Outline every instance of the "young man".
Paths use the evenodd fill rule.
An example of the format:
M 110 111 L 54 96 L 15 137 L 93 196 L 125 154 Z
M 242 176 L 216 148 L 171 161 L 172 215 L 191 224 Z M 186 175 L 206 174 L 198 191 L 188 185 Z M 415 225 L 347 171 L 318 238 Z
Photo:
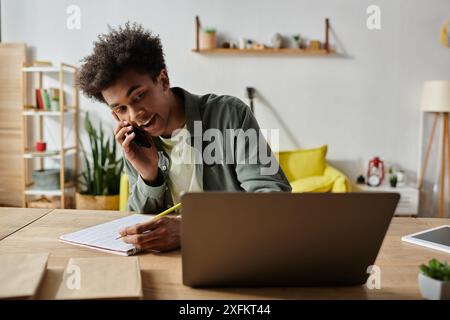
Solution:
M 94 46 L 93 53 L 84 59 L 79 78 L 79 85 L 86 96 L 107 104 L 118 122 L 115 131 L 115 138 L 122 147 L 125 160 L 125 167 L 130 183 L 130 192 L 127 209 L 138 212 L 157 213 L 178 202 L 183 192 L 207 191 L 290 192 L 291 187 L 263 137 L 258 134 L 252 142 L 250 133 L 259 132 L 258 124 L 249 108 L 237 98 L 210 94 L 200 96 L 192 94 L 180 88 L 171 88 L 160 39 L 138 25 L 128 24 L 101 36 Z M 121 231 L 125 241 L 141 249 L 163 251 L 179 248 L 180 242 L 180 216 L 163 218 L 153 222 L 139 224 Z M 137 125 L 152 137 L 152 146 L 147 148 L 134 143 L 136 135 L 131 124 Z M 264 150 L 270 161 L 262 161 L 263 155 L 251 156 L 251 149 L 257 152 Z M 235 136 L 227 134 L 231 131 L 239 133 Z M 228 137 L 225 143 L 220 139 Z M 208 140 L 215 146 L 208 145 Z

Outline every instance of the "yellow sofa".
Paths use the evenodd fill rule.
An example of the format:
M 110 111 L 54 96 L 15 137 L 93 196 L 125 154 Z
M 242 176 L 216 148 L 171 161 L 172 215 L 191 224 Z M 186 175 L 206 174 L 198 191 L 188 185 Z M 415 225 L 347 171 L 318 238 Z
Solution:
M 282 151 L 276 154 L 281 167 L 286 175 L 292 187 L 292 192 L 332 192 L 336 193 L 351 192 L 351 184 L 348 178 L 342 172 L 326 163 L 327 145 L 321 147 L 314 149 L 302 149 L 287 151 Z

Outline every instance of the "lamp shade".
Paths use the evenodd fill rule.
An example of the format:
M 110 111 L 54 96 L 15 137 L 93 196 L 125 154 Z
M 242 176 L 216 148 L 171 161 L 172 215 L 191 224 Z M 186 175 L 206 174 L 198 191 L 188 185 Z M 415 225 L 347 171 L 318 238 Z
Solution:
M 423 89 L 421 106 L 421 110 L 425 112 L 450 112 L 450 81 L 426 81 Z

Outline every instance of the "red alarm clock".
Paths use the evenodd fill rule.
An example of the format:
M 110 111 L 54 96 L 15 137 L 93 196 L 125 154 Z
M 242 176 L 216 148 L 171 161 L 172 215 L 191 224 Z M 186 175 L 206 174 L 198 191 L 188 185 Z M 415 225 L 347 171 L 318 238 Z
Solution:
M 369 161 L 368 169 L 367 174 L 367 181 L 368 185 L 373 186 L 380 186 L 384 178 L 385 173 L 384 170 L 384 162 L 378 157 L 374 157 L 373 159 Z

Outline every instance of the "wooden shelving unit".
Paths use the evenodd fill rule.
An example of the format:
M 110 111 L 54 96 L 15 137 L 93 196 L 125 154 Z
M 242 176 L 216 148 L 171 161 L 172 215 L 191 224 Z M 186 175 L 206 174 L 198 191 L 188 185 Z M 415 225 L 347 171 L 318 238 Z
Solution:
M 324 35 L 323 48 L 319 49 L 311 49 L 289 48 L 269 48 L 253 49 L 225 48 L 203 49 L 200 48 L 200 32 L 201 26 L 200 19 L 197 15 L 195 19 L 196 33 L 196 44 L 194 49 L 192 49 L 193 52 L 201 54 L 223 54 L 238 55 L 242 54 L 255 55 L 280 55 L 303 56 L 325 56 L 335 54 L 336 52 L 330 48 L 329 41 L 329 32 L 330 26 L 328 17 L 325 19 L 324 26 Z
M 22 98 L 22 67 L 25 60 L 26 62 L 26 46 L 22 43 L 0 43 L 0 148 L 0 206 L 13 207 L 22 207 L 24 190 L 23 185 L 23 163 L 22 150 L 23 152 L 22 138 L 23 126 L 21 113 L 23 105 Z
M 66 197 L 69 192 L 74 194 L 77 189 L 77 181 L 79 166 L 79 93 L 75 83 L 78 71 L 77 67 L 62 62 L 59 66 L 22 67 L 23 107 L 22 115 L 23 121 L 23 141 L 24 149 L 23 153 L 24 169 L 24 187 L 23 206 L 27 207 L 29 196 L 59 196 L 61 209 L 66 207 Z M 49 111 L 39 110 L 32 104 L 31 110 L 28 101 L 32 100 L 33 104 L 37 99 L 29 99 L 29 93 L 27 87 L 28 80 L 35 81 L 34 88 L 39 89 L 43 88 L 44 77 L 52 74 L 56 74 L 59 84 L 59 111 Z M 35 168 L 35 161 L 39 163 L 38 168 L 44 170 L 44 158 L 56 159 L 59 160 L 60 182 L 60 189 L 51 190 L 37 189 L 33 182 L 29 180 L 29 172 L 30 168 Z M 59 120 L 59 146 L 57 149 L 40 152 L 34 150 L 34 144 L 30 147 L 28 141 L 31 135 L 33 138 L 33 144 L 37 140 L 43 140 L 44 132 L 44 127 L 43 125 L 44 117 L 52 117 Z M 74 137 L 73 145 L 68 147 L 66 145 L 64 128 L 67 118 L 74 123 Z M 66 169 L 66 156 L 74 156 L 74 169 L 72 181 L 66 181 L 65 173 Z M 37 137 L 34 136 L 34 128 L 29 128 L 27 124 L 30 117 L 35 117 L 37 124 Z M 66 87 L 72 87 L 72 101 L 70 105 L 66 103 L 65 98 Z M 64 80 L 67 75 L 72 78 L 72 84 L 68 85 Z M 33 163 L 29 163 L 30 159 Z

